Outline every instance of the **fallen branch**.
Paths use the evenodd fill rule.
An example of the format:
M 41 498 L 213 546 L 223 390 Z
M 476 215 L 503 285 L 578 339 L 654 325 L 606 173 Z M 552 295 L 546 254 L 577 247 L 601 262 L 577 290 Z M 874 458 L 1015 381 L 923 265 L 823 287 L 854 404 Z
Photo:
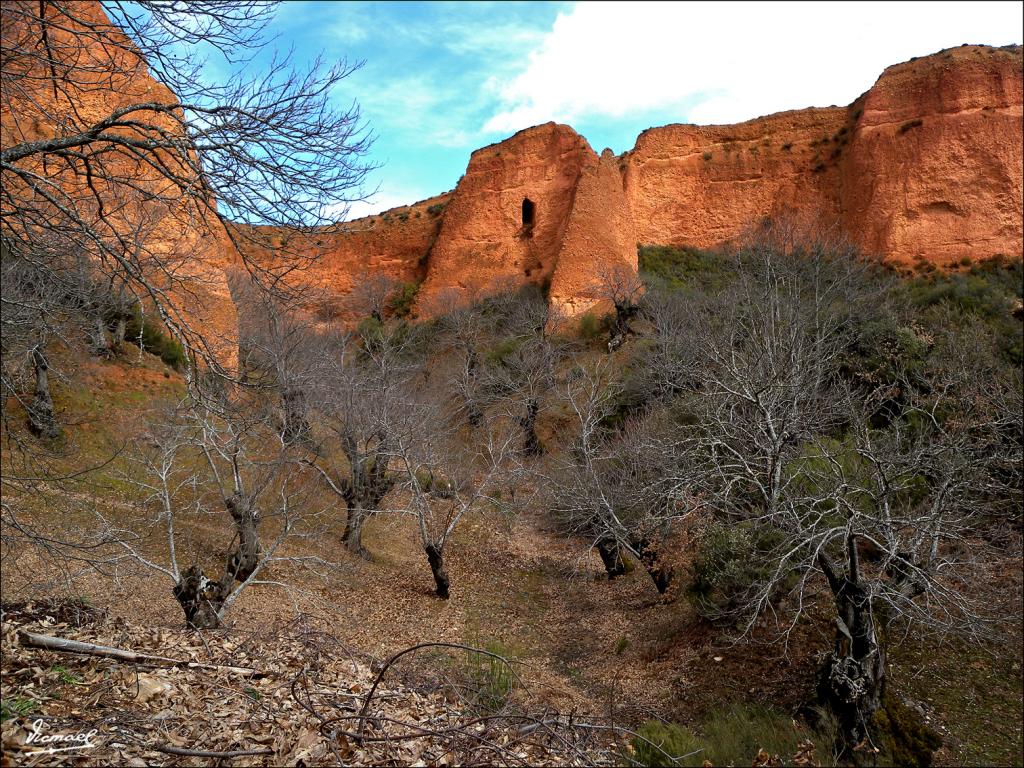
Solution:
M 159 745 L 151 748 L 157 751 L 173 755 L 186 756 L 209 758 L 229 758 L 245 756 L 270 755 L 274 754 L 273 748 L 266 748 L 251 750 L 221 751 L 214 751 L 187 749 L 170 745 Z
M 357 743 L 362 743 L 368 709 L 375 692 L 388 669 L 401 657 L 428 647 L 439 647 L 460 649 L 491 657 L 501 662 L 511 671 L 517 682 L 522 683 L 515 671 L 507 659 L 497 654 L 470 646 L 457 643 L 441 642 L 424 642 L 405 649 L 395 654 L 384 663 L 368 693 L 357 717 L 360 721 L 356 738 Z
M 119 661 L 200 669 L 220 669 L 235 674 L 251 677 L 262 677 L 267 674 L 253 669 L 219 664 L 194 662 L 147 654 L 143 654 L 138 652 L 28 632 L 24 630 L 18 630 L 19 641 L 24 645 L 58 652 L 73 653 L 111 658 Z

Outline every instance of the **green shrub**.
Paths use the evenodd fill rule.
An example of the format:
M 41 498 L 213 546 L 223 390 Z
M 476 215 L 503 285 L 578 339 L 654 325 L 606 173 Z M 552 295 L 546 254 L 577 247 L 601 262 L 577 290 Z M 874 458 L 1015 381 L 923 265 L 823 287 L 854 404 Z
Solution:
M 992 334 L 1003 357 L 1012 365 L 1019 366 L 1024 362 L 1024 335 L 1021 331 L 1021 322 L 1013 316 L 1014 307 L 1024 296 L 1024 261 L 996 258 L 974 262 L 967 271 L 947 274 L 933 270 L 906 282 L 903 287 L 911 304 L 921 310 L 923 320 L 930 324 L 949 322 L 939 310 L 944 307 L 964 316 L 972 316 L 981 320 Z
M 638 736 L 632 740 L 633 752 L 631 763 L 657 768 L 675 766 L 702 766 L 705 760 L 703 745 L 689 729 L 678 725 L 656 721 L 647 721 L 637 731 Z
M 777 534 L 745 524 L 727 524 L 714 521 L 705 533 L 692 566 L 692 579 L 687 588 L 687 596 L 699 614 L 707 620 L 717 620 L 739 609 L 745 596 L 771 573 L 771 559 L 767 554 L 777 542 Z M 787 586 L 781 583 L 780 590 Z
M 9 719 L 24 717 L 35 710 L 37 706 L 37 702 L 29 698 L 17 697 L 0 699 L 0 723 Z
M 388 308 L 392 316 L 400 318 L 406 318 L 410 314 L 421 284 L 414 282 L 407 282 L 397 289 L 394 294 L 390 297 L 388 304 Z
M 607 315 L 600 317 L 589 311 L 580 317 L 578 329 L 579 335 L 582 340 L 589 342 L 607 333 L 609 319 Z
M 513 337 L 500 340 L 497 342 L 485 352 L 485 357 L 488 363 L 495 364 L 499 364 L 503 363 L 525 343 L 525 339 Z
M 485 713 L 493 713 L 502 710 L 507 704 L 516 685 L 516 677 L 509 664 L 491 656 L 472 651 L 467 651 L 467 667 L 472 686 L 474 707 Z M 483 650 L 512 661 L 514 656 L 509 648 L 493 640 L 484 646 Z
M 729 261 L 711 252 L 691 247 L 653 246 L 641 246 L 638 251 L 639 270 L 644 279 L 659 281 L 674 288 L 713 289 L 722 286 L 731 278 Z
M 446 203 L 437 203 L 428 207 L 427 210 L 428 215 L 435 217 L 440 216 L 446 207 Z
M 381 339 L 384 329 L 383 323 L 379 320 L 372 316 L 364 319 L 358 324 L 357 331 L 365 346 L 370 346 L 377 342 Z
M 713 765 L 749 765 L 761 750 L 785 764 L 792 758 L 804 736 L 794 727 L 791 719 L 779 712 L 758 706 L 736 705 L 711 712 L 696 730 L 673 724 L 649 721 L 636 731 L 641 738 L 633 739 L 634 761 L 646 766 L 702 766 L 706 760 Z
M 125 340 L 138 345 L 142 349 L 160 357 L 163 362 L 172 368 L 180 369 L 184 366 L 185 360 L 184 350 L 181 345 L 166 332 L 162 324 L 149 317 L 144 316 L 139 309 L 135 308 L 132 315 L 126 320 Z

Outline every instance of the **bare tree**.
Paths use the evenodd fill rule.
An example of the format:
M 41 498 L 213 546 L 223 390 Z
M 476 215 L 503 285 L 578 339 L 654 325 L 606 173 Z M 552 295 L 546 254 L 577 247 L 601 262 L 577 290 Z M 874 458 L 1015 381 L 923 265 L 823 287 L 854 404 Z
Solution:
M 585 538 L 598 551 L 610 580 L 626 573 L 624 555 L 629 554 L 644 566 L 660 594 L 667 592 L 674 572 L 664 557 L 664 548 L 684 510 L 676 499 L 674 446 L 662 420 L 655 416 L 632 421 L 619 430 L 610 430 L 605 423 L 616 409 L 622 386 L 614 379 L 609 363 L 601 363 L 593 370 L 578 366 L 565 384 L 563 399 L 572 415 L 578 432 L 564 455 L 552 460 L 551 471 L 534 470 L 550 493 L 550 509 L 566 533 Z
M 368 330 L 369 337 L 341 334 L 328 346 L 329 358 L 325 371 L 314 390 L 314 408 L 325 435 L 315 458 L 309 461 L 333 493 L 344 501 L 347 511 L 342 541 L 350 552 L 364 557 L 368 556 L 362 542 L 363 527 L 368 518 L 380 511 L 384 499 L 396 484 L 396 471 L 390 465 L 397 441 L 410 427 L 407 405 L 408 382 L 419 371 L 410 351 L 413 338 L 399 322 Z
M 347 203 L 362 198 L 370 139 L 356 105 L 336 108 L 336 91 L 359 64 L 324 65 L 318 60 L 305 70 L 278 55 L 263 69 L 247 66 L 270 42 L 265 33 L 275 5 L 257 0 L 200 0 L 186 4 L 150 0 L 98 3 L 57 0 L 14 0 L 0 5 L 0 252 L 3 274 L 0 286 L 3 421 L 10 447 L 20 452 L 19 461 L 3 461 L 3 484 L 42 494 L 49 479 L 61 489 L 76 482 L 51 468 L 50 446 L 23 440 L 7 405 L 19 401 L 33 431 L 44 437 L 60 433 L 59 414 L 49 390 L 61 374 L 57 344 L 74 351 L 86 337 L 97 354 L 112 355 L 126 332 L 130 312 L 156 318 L 183 346 L 192 364 L 186 370 L 193 385 L 208 371 L 230 378 L 221 353 L 224 340 L 196 322 L 194 312 L 223 287 L 223 268 L 234 262 L 254 286 L 287 305 L 294 297 L 287 277 L 318 254 L 288 246 L 304 239 L 283 237 L 272 259 L 261 258 L 272 237 L 302 232 L 343 214 Z M 4 503 L 3 534 L 55 548 L 19 508 L 19 495 Z M 211 56 L 227 64 L 228 81 L 210 82 L 203 67 Z M 202 253 L 221 255 L 205 262 Z
M 614 311 L 608 344 L 609 353 L 619 348 L 633 332 L 632 323 L 639 315 L 642 297 L 644 292 L 644 285 L 636 271 L 627 265 L 623 264 L 616 267 L 606 268 L 599 273 L 597 283 L 591 291 L 596 298 L 610 302 Z
M 313 329 L 307 317 L 265 293 L 253 289 L 242 276 L 234 275 L 233 293 L 239 316 L 240 355 L 239 366 L 243 381 L 247 388 L 261 391 L 277 399 L 279 410 L 280 437 L 283 444 L 309 443 L 312 438 L 309 417 L 311 392 L 326 374 L 332 339 L 329 333 Z
M 267 449 L 266 437 L 275 433 L 259 405 L 253 411 L 238 402 L 216 414 L 206 410 L 193 410 L 183 419 L 171 419 L 150 432 L 132 458 L 142 471 L 127 474 L 125 478 L 145 492 L 144 504 L 153 509 L 154 517 L 144 523 L 147 528 L 163 528 L 165 566 L 153 558 L 143 546 L 144 539 L 137 531 L 135 539 L 125 536 L 118 543 L 133 560 L 173 580 L 173 593 L 191 627 L 202 629 L 218 627 L 227 611 L 249 585 L 274 583 L 258 578 L 271 563 L 297 560 L 279 555 L 280 547 L 290 538 L 315 535 L 317 513 L 308 503 L 309 484 L 296 459 L 281 449 Z M 229 519 L 233 535 L 220 577 L 210 578 L 196 561 L 183 569 L 179 541 L 187 530 L 207 519 Z M 269 543 L 263 543 L 260 529 L 270 532 Z
M 475 507 L 484 503 L 494 506 L 503 504 L 498 492 L 509 466 L 509 460 L 515 452 L 517 431 L 505 428 L 501 419 L 487 419 L 469 436 L 463 433 L 465 428 L 453 420 L 450 410 L 434 398 L 409 402 L 407 414 L 415 428 L 398 435 L 393 450 L 394 462 L 401 476 L 400 490 L 407 507 L 402 511 L 416 518 L 423 548 L 434 579 L 436 595 L 444 600 L 450 597 L 450 578 L 445 568 L 445 548 L 459 523 Z
M 384 322 L 389 315 L 390 306 L 396 292 L 400 287 L 400 282 L 384 274 L 363 272 L 355 278 L 353 288 L 345 303 L 358 317 L 369 317 L 379 323 Z
M 0 164 L 0 233 L 12 258 L 27 259 L 43 269 L 56 269 L 37 244 L 43 235 L 59 239 L 62 251 L 79 255 L 89 272 L 154 311 L 186 348 L 216 370 L 219 362 L 199 328 L 191 327 L 187 306 L 207 278 L 189 262 L 192 247 L 166 247 L 166 233 L 191 230 L 212 238 L 240 240 L 259 234 L 252 227 L 222 226 L 223 219 L 302 230 L 321 223 L 347 202 L 362 197 L 360 185 L 369 167 L 361 161 L 370 143 L 356 106 L 340 111 L 331 106 L 330 92 L 356 68 L 343 62 L 325 70 L 317 60 L 307 73 L 295 69 L 287 58 L 275 58 L 264 73 L 247 74 L 243 64 L 267 45 L 263 32 L 272 15 L 273 4 L 251 1 L 190 3 L 185 13 L 177 4 L 151 1 L 100 4 L 26 0 L 3 4 L 1 79 L 5 116 Z M 242 247 L 239 262 L 264 289 L 284 290 L 283 278 L 300 263 L 299 255 L 277 254 L 272 263 L 252 257 Z M 236 73 L 224 84 L 209 84 L 200 73 L 207 54 L 222 56 Z M 150 74 L 162 85 L 147 86 Z
M 530 293 L 523 293 L 513 298 L 508 308 L 508 326 L 501 341 L 495 346 L 488 360 L 486 389 L 491 399 L 500 403 L 510 419 L 519 424 L 523 438 L 522 453 L 527 456 L 538 456 L 545 450 L 536 431 L 538 418 L 545 404 L 545 399 L 556 383 L 556 368 L 565 351 L 549 332 L 549 327 L 555 324 L 549 305 L 541 295 Z
M 970 382 L 939 366 L 926 386 L 904 377 L 905 407 L 885 425 L 874 419 L 879 398 L 888 397 L 891 383 L 871 390 L 843 381 L 841 361 L 855 340 L 865 309 L 880 307 L 867 264 L 827 243 L 766 238 L 752 243 L 739 253 L 735 283 L 693 315 L 687 329 L 697 393 L 682 400 L 694 417 L 692 426 L 682 431 L 678 444 L 680 501 L 694 511 L 701 509 L 758 537 L 760 545 L 746 555 L 757 559 L 761 573 L 732 604 L 734 614 L 745 616 L 744 631 L 752 634 L 765 617 L 782 618 L 780 629 L 788 635 L 813 599 L 821 575 L 834 601 L 836 644 L 821 672 L 821 694 L 839 718 L 844 755 L 870 735 L 870 724 L 885 695 L 885 651 L 880 629 L 885 620 L 964 629 L 976 626 L 962 567 L 970 564 L 967 529 L 984 483 L 992 442 L 993 416 L 961 407 L 950 409 L 952 393 L 971 399 Z

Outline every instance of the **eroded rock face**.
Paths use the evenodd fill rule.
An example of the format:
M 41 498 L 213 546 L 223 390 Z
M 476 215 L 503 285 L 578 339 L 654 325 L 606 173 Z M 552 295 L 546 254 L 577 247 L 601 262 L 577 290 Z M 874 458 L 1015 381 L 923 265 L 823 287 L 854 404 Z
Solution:
M 1020 47 L 963 46 L 888 68 L 869 91 L 847 108 L 807 109 L 773 115 L 730 126 L 673 125 L 644 131 L 633 150 L 623 155 L 625 187 L 641 243 L 717 247 L 737 237 L 762 218 L 794 210 L 826 227 L 837 227 L 864 250 L 898 264 L 922 260 L 945 266 L 966 257 L 977 260 L 998 254 L 1022 257 L 1022 56 Z
M 264 227 L 252 228 L 240 227 L 239 247 L 249 258 L 259 262 L 274 262 L 277 253 L 283 251 L 312 257 L 309 265 L 288 275 L 288 281 L 301 292 L 300 300 L 313 322 L 349 321 L 358 320 L 357 309 L 349 299 L 360 283 L 374 277 L 383 277 L 395 285 L 423 283 L 451 193 L 445 193 L 416 203 L 307 233 L 285 232 Z
M 442 227 L 430 258 L 427 275 L 418 304 L 424 312 L 431 312 L 432 302 L 446 294 L 456 297 L 530 283 L 548 287 L 553 308 L 569 318 L 591 308 L 602 270 L 622 263 L 636 269 L 636 238 L 616 162 L 610 151 L 600 159 L 585 140 L 568 126 L 550 123 L 520 132 L 504 142 L 476 151 L 445 212 Z
M 67 197 L 65 203 L 116 251 L 118 238 L 128 243 L 121 256 L 151 284 L 171 297 L 171 322 L 201 334 L 208 353 L 228 369 L 235 365 L 237 352 L 236 315 L 224 272 L 237 262 L 238 256 L 215 210 L 215 200 L 202 202 L 182 195 L 176 186 L 142 160 L 120 152 L 91 156 L 104 171 L 86 174 L 82 167 L 70 168 L 61 160 L 28 159 L 19 163 L 57 185 Z M 5 149 L 29 141 L 76 135 L 123 106 L 147 103 L 176 104 L 176 96 L 155 80 L 129 40 L 110 24 L 98 3 L 82 2 L 71 6 L 75 19 L 65 17 L 49 30 L 47 44 L 60 68 L 58 89 L 35 60 L 5 62 L 5 67 L 27 67 L 16 88 L 7 89 L 0 125 L 0 140 Z M 3 3 L 4 44 L 14 50 L 38 32 L 22 27 L 20 9 L 25 3 Z M 181 129 L 173 119 L 150 112 L 138 117 L 173 134 Z M 26 204 L 38 203 L 5 174 L 10 199 L 23 199 Z M 83 37 L 83 25 L 93 26 L 93 37 Z M 82 238 L 85 249 L 89 238 Z
M 982 46 L 965 46 L 888 68 L 854 107 L 859 115 L 848 154 L 842 159 L 840 197 L 844 228 L 864 249 L 900 263 L 923 259 L 944 267 L 965 257 L 976 259 L 997 255 L 1022 256 L 1022 88 L 1022 55 L 1020 46 L 1002 49 Z
M 583 169 L 576 190 L 565 234 L 558 255 L 548 297 L 558 316 L 570 318 L 579 315 L 607 297 L 602 295 L 602 285 L 619 271 L 625 269 L 634 273 L 637 269 L 637 237 L 632 215 L 624 193 L 617 158 L 606 148 L 599 160 L 588 162 Z
M 717 247 L 735 239 L 765 218 L 798 211 L 800 220 L 841 232 L 868 252 L 900 265 L 925 260 L 941 266 L 999 254 L 1022 257 L 1022 49 L 965 46 L 888 68 L 872 88 L 850 106 L 785 112 L 729 126 L 670 125 L 642 132 L 632 150 L 617 158 L 607 150 L 601 157 L 570 127 L 549 122 L 472 153 L 466 173 L 452 192 L 378 215 L 290 237 L 271 230 L 251 230 L 258 243 L 245 247 L 247 257 L 272 263 L 287 251 L 311 256 L 308 268 L 289 274 L 286 281 L 305 295 L 312 320 L 348 322 L 357 319 L 345 298 L 374 276 L 421 285 L 414 312 L 423 318 L 492 290 L 534 284 L 547 290 L 553 309 L 570 318 L 588 310 L 599 300 L 601 274 L 620 268 L 636 270 L 637 243 Z M 233 361 L 239 319 L 224 275 L 238 271 L 240 256 L 217 216 L 184 200 L 176 206 L 164 183 L 141 167 L 124 169 L 161 199 L 110 187 L 99 191 L 120 205 L 126 224 L 143 222 L 148 251 L 195 284 L 195 293 L 180 296 L 183 317 L 221 345 L 216 354 Z M 3 145 L 54 135 L 100 118 L 121 104 L 175 99 L 127 49 L 119 54 L 126 77 L 67 88 L 74 109 L 49 97 L 44 78 L 2 115 Z M 81 177 L 59 169 L 46 170 L 84 201 L 88 197 Z
M 543 284 L 551 279 L 573 203 L 574 194 L 584 165 L 598 159 L 584 139 L 567 126 L 550 123 L 519 132 L 505 141 L 473 152 L 465 176 L 460 180 L 445 211 L 439 236 L 432 252 L 420 302 L 425 308 L 444 294 L 467 295 L 501 285 Z
M 777 215 L 789 210 L 813 210 L 816 216 L 835 219 L 839 214 L 836 157 L 848 135 L 847 110 L 840 108 L 795 110 L 728 126 L 671 125 L 647 130 L 640 135 L 633 150 L 622 155 L 626 196 L 635 218 L 638 238 L 642 244 L 685 245 L 707 248 L 722 245 L 765 217 Z

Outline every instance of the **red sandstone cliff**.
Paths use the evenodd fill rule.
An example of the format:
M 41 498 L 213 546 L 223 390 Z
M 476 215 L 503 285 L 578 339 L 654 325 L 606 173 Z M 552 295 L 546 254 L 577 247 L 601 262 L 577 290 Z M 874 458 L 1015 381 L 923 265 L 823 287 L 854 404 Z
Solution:
M 548 122 L 474 152 L 456 190 L 409 206 L 283 240 L 281 233 L 262 229 L 254 258 L 273 260 L 278 249 L 318 256 L 307 269 L 289 275 L 291 285 L 307 291 L 308 309 L 346 319 L 342 300 L 366 275 L 384 275 L 396 281 L 421 283 L 416 310 L 425 317 L 449 302 L 497 287 L 531 283 L 547 287 L 554 308 L 571 317 L 596 303 L 600 274 L 624 266 L 636 269 L 636 243 L 713 247 L 726 243 L 763 218 L 791 211 L 840 229 L 865 250 L 898 264 L 924 260 L 941 265 L 1000 254 L 1022 256 L 1022 48 L 964 46 L 891 67 L 850 107 L 796 110 L 728 126 L 671 125 L 642 132 L 632 150 L 617 158 L 607 151 L 600 158 L 572 128 Z M 165 202 L 127 201 L 135 221 L 146 221 L 148 247 L 199 286 L 182 304 L 188 319 L 233 348 L 238 322 L 224 275 L 238 265 L 238 255 L 217 218 L 187 205 L 168 205 L 160 181 L 138 168 L 139 186 L 164 194 Z M 72 94 L 73 109 L 50 100 L 45 88 L 25 99 L 0 122 L 4 144 L 53 134 L 62 119 L 93 120 L 119 105 L 147 100 L 174 100 L 174 96 L 150 77 L 143 61 L 133 61 L 117 83 L 86 83 Z M 81 177 L 53 170 L 62 185 L 82 185 Z
M 674 125 L 646 130 L 622 160 L 624 183 L 641 243 L 711 247 L 723 244 L 760 219 L 793 208 L 837 227 L 865 250 L 896 264 L 923 259 L 943 266 L 966 256 L 977 259 L 999 254 L 1022 257 L 1022 48 L 964 46 L 888 68 L 868 92 L 847 108 L 808 109 L 777 114 L 730 126 Z
M 430 259 L 421 304 L 443 293 L 463 294 L 502 284 L 544 283 L 551 279 L 583 166 L 597 158 L 585 141 L 570 127 L 552 123 L 521 131 L 505 141 L 475 151 L 445 211 L 444 220 Z
M 235 364 L 237 345 L 236 313 L 224 271 L 237 263 L 238 255 L 208 199 L 202 205 L 149 165 L 154 158 L 174 164 L 156 153 L 131 156 L 125 151 L 86 155 L 93 164 L 91 174 L 62 160 L 22 164 L 62 190 L 80 218 L 116 252 L 121 237 L 130 245 L 121 257 L 159 291 L 167 292 L 172 322 L 195 330 L 191 340 L 206 344 L 210 356 L 229 368 Z M 50 27 L 46 44 L 60 67 L 53 70 L 60 82 L 56 87 L 44 71 L 40 77 L 37 61 L 5 94 L 0 126 L 0 143 L 7 148 L 23 142 L 79 134 L 124 106 L 148 103 L 177 104 L 177 97 L 150 75 L 148 67 L 129 40 L 110 24 L 98 3 L 83 2 L 73 6 L 76 18 L 64 17 Z M 16 12 L 18 3 L 4 3 L 4 45 L 19 36 L 39 34 L 20 25 L 24 16 Z M 143 118 L 149 123 L 175 135 L 181 127 L 167 116 L 151 112 Z M 20 198 L 31 199 L 11 177 L 5 204 Z M 83 35 L 83 25 L 91 25 L 92 33 Z M 130 129 L 118 129 L 130 136 Z
M 844 228 L 866 250 L 900 263 L 918 259 L 944 265 L 964 257 L 977 258 L 1000 254 L 1021 257 L 1022 244 L 1022 54 L 1020 47 L 1001 49 L 978 46 L 965 46 L 888 68 L 853 108 L 858 115 L 849 149 L 841 163 L 839 198 Z

